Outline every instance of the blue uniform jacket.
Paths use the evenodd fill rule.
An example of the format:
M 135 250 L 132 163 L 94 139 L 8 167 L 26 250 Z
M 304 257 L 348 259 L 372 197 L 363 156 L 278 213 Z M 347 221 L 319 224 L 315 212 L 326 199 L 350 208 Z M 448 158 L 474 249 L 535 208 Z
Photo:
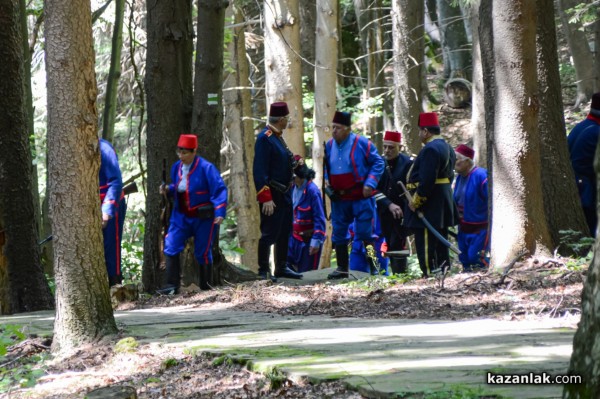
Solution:
M 285 186 L 290 187 L 293 175 L 292 162 L 293 164 L 293 155 L 282 139 L 272 132 L 267 125 L 258 135 L 255 144 L 255 156 L 253 166 L 253 176 L 259 202 L 263 203 L 271 200 L 271 197 L 269 184 L 271 180 Z
M 590 115 L 587 119 L 579 123 L 573 128 L 568 137 L 568 146 L 570 154 L 570 160 L 577 180 L 582 206 L 596 208 L 596 179 L 593 166 L 596 149 L 600 134 L 600 119 Z
M 487 170 L 476 166 L 467 177 L 457 176 L 456 181 L 456 188 L 466 179 L 466 186 L 464 192 L 464 209 L 459 209 L 464 216 L 460 223 L 471 224 L 479 224 L 488 222 L 488 183 Z M 458 191 L 454 190 L 454 199 L 458 204 Z
M 302 240 L 298 232 L 313 228 L 312 240 L 318 240 L 321 245 L 324 242 L 326 233 L 325 220 L 325 216 L 322 204 L 322 200 L 321 193 L 315 183 L 309 181 L 304 190 L 297 205 L 293 209 L 294 218 L 293 223 L 294 238 L 298 240 Z
M 375 146 L 370 140 L 365 137 L 350 133 L 348 139 L 353 143 L 350 154 L 352 166 L 354 182 L 375 189 L 377 186 L 385 167 L 384 159 L 379 155 Z M 326 172 L 326 179 L 329 179 L 329 172 L 331 169 L 329 155 L 332 151 L 333 139 L 330 139 L 326 144 L 325 152 Z
M 100 147 L 101 161 L 99 175 L 99 184 L 101 204 L 101 209 L 103 214 L 108 214 L 112 219 L 115 215 L 116 209 L 120 201 L 123 197 L 122 186 L 122 177 L 116 153 L 114 149 L 110 143 L 104 139 L 100 139 Z
M 452 227 L 458 223 L 458 213 L 453 198 L 451 184 L 454 179 L 454 167 L 456 159 L 456 154 L 450 145 L 438 135 L 434 137 L 422 148 L 414 162 L 407 180 L 407 186 L 409 190 L 416 192 L 415 199 L 417 210 L 422 212 L 431 225 L 436 228 Z M 425 228 L 423 222 L 407 207 L 405 211 L 404 226 L 412 228 Z
M 221 177 L 219 172 L 213 164 L 198 156 L 195 157 L 188 175 L 187 186 L 184 194 L 189 204 L 191 210 L 204 205 L 213 204 L 215 213 L 215 217 L 226 217 L 227 195 L 227 188 Z M 171 179 L 172 183 L 168 186 L 169 194 L 175 194 L 182 177 L 182 161 L 177 161 L 173 166 L 171 170 Z M 177 195 L 174 195 L 174 209 L 182 213 Z

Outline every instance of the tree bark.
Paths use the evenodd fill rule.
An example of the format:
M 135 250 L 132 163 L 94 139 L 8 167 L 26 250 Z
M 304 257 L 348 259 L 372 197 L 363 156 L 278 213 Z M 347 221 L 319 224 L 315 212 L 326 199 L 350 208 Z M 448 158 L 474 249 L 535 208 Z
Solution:
M 265 83 L 267 107 L 273 102 L 282 101 L 287 102 L 290 113 L 290 120 L 288 126 L 285 130 L 284 137 L 291 151 L 295 154 L 305 157 L 303 117 L 301 73 L 301 61 L 298 55 L 300 50 L 300 42 L 299 9 L 298 0 L 264 0 L 264 13 Z
M 589 100 L 594 91 L 594 60 L 592 52 L 589 46 L 588 41 L 581 22 L 569 22 L 571 16 L 566 12 L 570 9 L 581 3 L 579 0 L 558 0 L 559 12 L 562 24 L 572 57 L 577 79 L 577 97 L 575 103 L 575 107 L 579 107 L 583 103 Z
M 123 35 L 122 37 L 124 16 L 125 0 L 115 0 L 115 19 L 112 40 L 110 65 L 108 74 L 103 117 L 103 122 L 102 137 L 106 140 L 112 143 L 114 138 L 114 129 L 117 104 L 118 90 L 118 86 L 121 75 L 121 49 L 123 45 Z
M 473 66 L 472 87 L 471 110 L 471 135 L 473 142 L 473 148 L 475 151 L 475 163 L 478 165 L 487 166 L 487 160 L 485 110 L 485 94 L 483 78 L 483 55 L 481 50 L 479 30 L 481 27 L 480 8 L 482 0 L 476 0 L 469 4 L 471 8 L 469 14 L 472 20 L 470 25 L 473 27 L 472 36 L 472 61 Z
M 552 248 L 560 247 L 560 230 L 571 230 L 583 232 L 584 236 L 588 236 L 588 229 L 581 207 L 573 171 L 570 164 L 563 112 L 563 106 L 557 52 L 556 31 L 555 26 L 553 0 L 536 0 L 537 10 L 537 58 L 540 108 L 537 132 L 540 134 L 542 171 L 542 184 L 545 214 L 552 239 Z M 559 248 L 565 251 L 569 248 Z
M 233 69 L 226 78 L 224 84 L 225 90 L 223 96 L 225 111 L 224 125 L 229 139 L 229 150 L 227 154 L 230 162 L 231 180 L 228 186 L 237 218 L 237 235 L 239 242 L 239 246 L 246 251 L 241 256 L 241 263 L 256 272 L 257 268 L 257 251 L 260 234 L 259 209 L 252 186 L 247 183 L 253 181 L 252 168 L 254 153 L 254 136 L 251 107 L 251 99 L 249 83 L 249 65 L 246 57 L 245 36 L 245 28 L 237 25 L 232 31 L 232 41 L 228 44 L 229 63 Z M 240 8 L 233 3 L 227 11 L 233 16 L 235 25 L 242 23 L 244 19 Z
M 451 0 L 437 0 L 437 10 L 442 42 L 442 49 L 444 68 L 444 79 L 463 78 L 471 80 L 472 71 L 471 48 L 467 36 L 461 9 L 458 4 L 454 5 Z
M 145 290 L 151 293 L 162 284 L 162 272 L 164 266 L 161 243 L 163 239 L 161 235 L 159 186 L 162 182 L 162 170 L 163 158 L 167 161 L 167 175 L 176 159 L 175 148 L 180 133 L 190 132 L 193 96 L 192 81 L 192 63 L 193 45 L 192 8 L 190 0 L 161 1 L 149 0 L 147 4 L 147 45 L 145 85 L 147 96 L 147 135 L 146 148 L 148 187 L 146 202 L 146 216 L 144 246 L 144 259 L 142 279 Z
M 204 38 L 204 40 L 196 40 L 196 53 L 194 87 L 194 103 L 192 115 L 192 132 L 196 134 L 200 143 L 199 154 L 220 169 L 220 159 L 221 145 L 223 138 L 223 103 L 222 94 L 224 47 L 224 30 L 225 10 L 228 4 L 226 0 L 198 0 L 198 38 Z M 216 234 L 212 246 L 214 278 L 220 275 L 219 270 L 225 260 L 220 252 L 219 243 L 219 235 Z M 193 275 L 200 270 L 193 263 L 187 262 L 181 264 L 185 274 L 187 269 Z
M 315 47 L 316 15 L 315 11 L 316 7 L 316 0 L 303 0 L 302 5 L 299 9 L 300 17 L 300 47 L 302 57 L 309 62 L 302 61 L 301 68 L 302 81 L 306 84 L 305 89 L 309 92 L 314 92 L 315 86 L 314 82 L 315 72 L 313 63 L 315 59 Z
M 423 70 L 424 48 L 424 38 L 423 20 L 424 6 L 422 0 L 392 0 L 392 29 L 394 41 L 393 45 L 394 69 L 394 95 L 395 125 L 403 134 L 409 153 L 418 153 L 421 146 L 417 128 L 419 115 L 422 110 L 422 102 L 421 79 Z
M 324 142 L 331 137 L 330 127 L 336 108 L 336 90 L 339 36 L 338 25 L 339 4 L 338 0 L 317 0 L 317 24 L 315 44 L 316 48 L 315 57 L 315 93 L 314 122 L 314 135 L 312 149 L 313 168 L 317 174 L 314 180 L 318 187 L 322 187 L 323 175 Z M 323 247 L 320 263 L 320 268 L 329 267 L 332 249 L 330 240 L 326 240 Z M 331 237 L 332 228 L 331 223 L 327 223 L 327 235 Z M 330 202 L 327 209 L 331 209 Z
M 600 348 L 598 341 L 600 334 L 600 291 L 600 236 L 597 236 L 593 250 L 594 255 L 591 262 L 582 293 L 581 316 L 573 341 L 573 350 L 568 371 L 568 375 L 579 375 L 582 379 L 582 384 L 564 384 L 563 399 L 581 399 L 596 398 L 600 396 L 600 374 L 598 370 L 600 366 Z M 594 165 L 597 178 L 600 184 L 600 161 L 597 150 Z
M 536 46 L 536 33 L 535 29 L 536 13 L 535 3 L 528 0 L 516 0 L 509 2 L 493 2 L 493 24 L 495 67 L 495 89 L 496 93 L 494 115 L 495 123 L 492 152 L 493 208 L 491 262 L 493 266 L 499 267 L 508 262 L 526 248 L 531 254 L 551 250 L 551 239 L 545 219 L 541 180 L 540 137 L 536 134 L 539 110 L 539 104 L 535 54 Z
M 25 0 L 19 0 L 20 22 L 22 36 L 21 38 L 24 57 L 24 78 L 23 76 L 25 95 L 25 108 L 27 124 L 27 132 L 30 137 L 34 135 L 34 116 L 31 77 L 31 54 L 29 50 L 29 35 L 27 23 L 27 8 Z M 38 171 L 35 165 L 31 169 L 32 189 L 35 220 L 37 237 L 39 238 L 41 223 L 41 203 L 40 201 Z M 37 154 L 34 139 L 30 143 L 30 150 L 35 161 Z
M 98 192 L 98 182 L 100 155 L 97 131 L 96 87 L 90 5 L 89 0 L 73 0 L 68 3 L 60 0 L 47 0 L 45 10 L 46 20 L 45 27 L 46 61 L 48 96 L 48 169 L 50 188 L 50 204 L 54 242 L 56 290 L 56 314 L 52 352 L 65 354 L 73 352 L 79 345 L 94 342 L 106 335 L 117 332 L 111 305 L 102 241 L 101 220 Z
M 6 257 L 6 268 L 8 279 L 3 286 L 5 293 L 8 282 L 9 302 L 1 307 L 11 312 L 22 312 L 53 308 L 53 299 L 41 267 L 39 247 L 37 243 L 37 221 L 34 209 L 34 199 L 32 191 L 32 162 L 30 149 L 24 83 L 25 78 L 21 20 L 19 14 L 19 0 L 9 0 L 0 4 L 0 45 L 0 73 L 3 78 L 0 81 L 0 110 L 0 191 L 0 222 L 4 227 L 0 228 L 3 253 Z

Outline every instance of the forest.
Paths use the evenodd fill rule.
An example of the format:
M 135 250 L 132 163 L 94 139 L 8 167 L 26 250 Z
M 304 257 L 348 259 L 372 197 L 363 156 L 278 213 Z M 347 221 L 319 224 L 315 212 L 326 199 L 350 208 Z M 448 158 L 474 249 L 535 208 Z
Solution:
M 600 9 L 598 0 L 197 0 L 68 0 L 0 0 L 0 53 L 3 59 L 0 106 L 0 315 L 55 309 L 57 313 L 51 347 L 54 356 L 71 356 L 81 346 L 118 333 L 104 262 L 101 213 L 98 205 L 99 137 L 111 142 L 118 156 L 124 185 L 136 183 L 137 191 L 128 195 L 121 260 L 124 283 L 149 298 L 165 280 L 163 249 L 165 204 L 158 190 L 175 160 L 179 134 L 198 136 L 198 155 L 216 165 L 229 190 L 227 214 L 213 247 L 215 285 L 242 284 L 256 280 L 260 218 L 252 174 L 255 137 L 265 125 L 270 104 L 284 100 L 291 110 L 285 137 L 292 153 L 300 155 L 316 171 L 315 184 L 322 187 L 324 142 L 330 138 L 334 111 L 352 112 L 352 131 L 371 139 L 381 154 L 384 131 L 401 131 L 403 152 L 416 157 L 420 150 L 418 119 L 420 112 L 437 111 L 443 136 L 450 145 L 469 144 L 475 151 L 475 163 L 488 169 L 492 273 L 500 274 L 516 262 L 555 258 L 584 270 L 578 323 L 568 374 L 584 376 L 584 385 L 565 385 L 563 398 L 582 398 L 599 396 L 597 333 L 600 323 L 597 311 L 600 262 L 593 254 L 598 245 L 586 224 L 567 147 L 567 133 L 588 115 L 592 94 L 600 91 Z M 188 244 L 182 256 L 183 282 L 187 286 L 199 280 L 192 244 Z M 19 334 L 0 324 L 0 359 Z M 320 268 L 336 265 L 330 241 L 325 241 Z M 419 268 L 411 252 L 411 267 Z M 3 374 L 12 370 L 0 365 Z

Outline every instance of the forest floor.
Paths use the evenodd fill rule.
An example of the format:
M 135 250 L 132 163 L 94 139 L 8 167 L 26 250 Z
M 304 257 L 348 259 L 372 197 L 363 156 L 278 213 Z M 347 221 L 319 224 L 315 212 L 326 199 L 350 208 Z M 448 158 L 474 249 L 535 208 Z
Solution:
M 286 280 L 278 283 L 254 282 L 201 292 L 192 287 L 175 296 L 154 296 L 119 305 L 121 310 L 178 307 L 248 311 L 286 315 L 345 317 L 372 319 L 466 320 L 483 319 L 543 321 L 561 319 L 566 327 L 575 328 L 579 319 L 582 290 L 587 268 L 583 263 L 561 258 L 555 259 L 531 258 L 514 264 L 504 273 L 459 273 L 458 269 L 443 277 L 424 279 L 411 279 L 375 277 L 335 284 L 319 281 L 306 285 L 296 285 L 295 281 Z M 126 336 L 123 332 L 120 337 L 83 349 L 70 358 L 46 362 L 36 387 L 29 389 L 13 389 L 8 398 L 80 398 L 91 389 L 112 384 L 124 384 L 136 387 L 139 398 L 325 398 L 363 398 L 360 394 L 351 390 L 342 382 L 300 382 L 281 376 L 266 375 L 251 371 L 243 365 L 217 361 L 215 357 L 206 353 L 186 354 L 174 361 L 170 348 L 142 345 L 124 356 L 117 348 L 116 341 Z M 19 358 L 47 352 L 50 341 L 31 337 L 9 349 L 6 359 L 10 362 Z M 61 394 L 50 394 L 42 387 L 48 383 L 56 383 L 62 380 L 73 387 L 61 389 Z M 117 357 L 126 364 L 114 366 Z M 4 375 L 4 388 L 11 377 Z M 14 383 L 18 382 L 18 376 L 13 375 Z

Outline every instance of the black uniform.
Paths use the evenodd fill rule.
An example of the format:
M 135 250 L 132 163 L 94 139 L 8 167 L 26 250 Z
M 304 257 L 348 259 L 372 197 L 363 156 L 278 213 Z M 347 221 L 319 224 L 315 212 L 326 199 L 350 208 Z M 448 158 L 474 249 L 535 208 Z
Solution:
M 375 196 L 379 218 L 383 234 L 387 242 L 389 251 L 398 251 L 406 249 L 407 238 L 410 233 L 408 229 L 402 226 L 402 221 L 394 218 L 389 209 L 389 205 L 393 203 L 399 206 L 404 211 L 407 207 L 407 200 L 397 182 L 401 181 L 406 184 L 407 174 L 413 162 L 411 158 L 404 154 L 400 153 L 399 156 L 392 160 L 386 161 L 385 170 L 377 187 L 378 192 Z M 391 257 L 391 269 L 395 273 L 403 273 L 407 272 L 407 259 Z
M 419 153 L 409 173 L 407 187 L 413 196 L 417 210 L 421 212 L 429 222 L 444 238 L 448 238 L 448 227 L 456 225 L 458 221 L 458 212 L 452 196 L 451 184 L 454 178 L 454 168 L 456 157 L 454 150 L 440 135 L 432 137 Z M 404 226 L 409 228 L 415 233 L 415 243 L 420 266 L 424 276 L 428 276 L 432 272 L 442 267 L 446 268 L 450 266 L 449 252 L 448 248 L 429 232 L 417 214 L 407 206 L 405 210 Z

